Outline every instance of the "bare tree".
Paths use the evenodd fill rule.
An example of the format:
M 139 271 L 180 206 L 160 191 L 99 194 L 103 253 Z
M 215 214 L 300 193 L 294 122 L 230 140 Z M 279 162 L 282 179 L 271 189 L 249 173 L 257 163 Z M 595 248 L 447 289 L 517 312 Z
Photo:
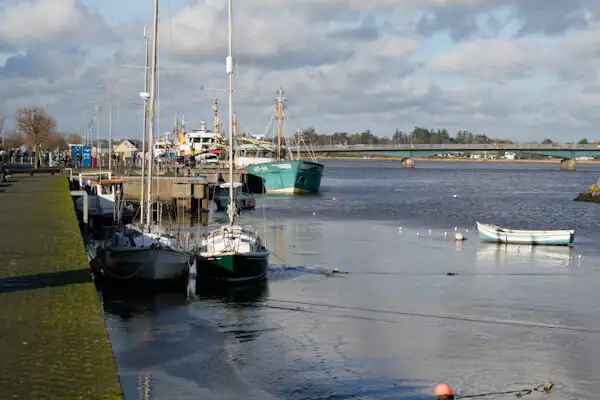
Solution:
M 67 143 L 70 144 L 78 144 L 76 145 L 82 144 L 83 139 L 81 135 L 77 134 L 70 134 L 67 138 Z
M 1 113 L 0 115 L 0 141 L 1 141 L 3 146 L 5 146 L 5 139 L 3 134 L 5 122 L 5 118 Z
M 24 143 L 23 137 L 18 133 L 16 132 L 9 132 L 4 141 L 5 148 L 12 149 L 21 147 Z
M 64 150 L 68 149 L 68 146 L 63 134 L 61 134 L 54 132 L 50 132 L 48 135 L 45 145 L 45 149 L 58 150 Z
M 55 131 L 56 126 L 56 122 L 54 118 L 46 113 L 45 109 L 39 108 L 23 108 L 16 112 L 15 125 L 17 130 L 22 136 L 25 142 L 35 153 L 35 168 L 39 168 L 39 156 L 41 152 L 48 145 L 48 140 Z

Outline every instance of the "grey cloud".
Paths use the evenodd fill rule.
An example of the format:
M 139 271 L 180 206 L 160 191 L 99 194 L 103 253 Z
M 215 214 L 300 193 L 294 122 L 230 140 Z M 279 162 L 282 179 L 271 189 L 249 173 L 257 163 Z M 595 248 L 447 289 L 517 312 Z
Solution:
M 361 26 L 342 29 L 331 32 L 327 34 L 328 37 L 334 39 L 350 40 L 365 41 L 371 41 L 377 39 L 381 34 L 380 28 L 377 26 L 372 18 L 367 18 L 362 22 Z
M 580 0 L 528 0 L 526 1 L 513 1 L 514 13 L 514 18 L 521 21 L 522 25 L 517 34 L 519 36 L 540 33 L 551 35 L 561 34 L 570 29 L 577 29 L 586 27 L 589 25 L 585 18 L 583 10 L 587 2 Z
M 512 11 L 510 15 L 510 21 L 516 21 L 521 25 L 516 36 L 522 36 L 535 34 L 558 35 L 572 29 L 580 29 L 590 26 L 584 11 L 600 12 L 600 2 L 596 0 L 491 0 L 475 4 L 454 4 L 430 6 L 425 16 L 419 19 L 415 27 L 415 32 L 420 35 L 430 36 L 438 32 L 447 32 L 452 39 L 456 41 L 476 36 L 493 35 L 501 30 L 509 21 L 501 21 L 487 14 L 509 7 Z M 484 22 L 480 27 L 476 20 L 486 15 Z
M 416 23 L 415 32 L 420 35 L 426 36 L 430 36 L 438 32 L 447 31 L 449 36 L 456 41 L 473 36 L 479 32 L 480 28 L 477 23 L 476 18 L 481 9 L 479 5 L 452 5 L 450 6 L 439 6 L 434 8 Z
M 12 56 L 7 59 L 5 64 L 0 70 L 1 71 L 13 77 L 28 78 L 34 79 L 41 78 L 45 79 L 51 83 L 64 76 L 73 75 L 76 69 L 84 64 L 87 52 L 77 47 L 71 47 L 62 51 L 40 48 L 32 49 L 24 54 L 19 54 Z

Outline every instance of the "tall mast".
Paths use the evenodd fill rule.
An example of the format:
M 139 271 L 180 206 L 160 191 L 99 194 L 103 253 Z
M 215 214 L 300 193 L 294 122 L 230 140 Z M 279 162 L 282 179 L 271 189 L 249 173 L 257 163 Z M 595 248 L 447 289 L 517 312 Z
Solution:
M 236 140 L 237 142 L 238 130 L 238 123 L 237 116 L 234 112 L 233 117 L 233 132 L 232 132 L 234 140 Z M 237 149 L 234 148 L 234 157 L 233 162 L 235 163 L 236 160 L 238 156 Z
M 277 139 L 277 160 L 281 162 L 281 151 L 283 124 L 284 117 L 283 116 L 284 100 L 283 96 L 284 92 L 281 86 L 278 92 L 277 105 L 277 118 L 278 122 Z
M 141 188 L 141 195 L 140 199 L 141 211 L 140 222 L 143 227 L 145 220 L 145 175 L 146 153 L 147 122 L 148 112 L 148 100 L 147 96 L 148 88 L 149 46 L 149 39 L 146 33 L 146 28 L 144 25 L 145 58 L 144 79 L 143 106 L 143 124 L 142 147 L 142 160 L 141 164 L 142 169 Z
M 234 221 L 235 205 L 233 182 L 233 99 L 233 74 L 234 70 L 233 55 L 233 33 L 232 10 L 232 0 L 228 0 L 228 55 L 226 59 L 226 71 L 228 75 L 228 122 L 229 164 L 229 223 L 231 227 Z
M 152 45 L 151 78 L 150 76 L 150 108 L 149 112 L 150 116 L 148 138 L 148 150 L 149 155 L 148 164 L 147 204 L 147 223 L 149 228 L 152 223 L 152 181 L 154 160 L 153 147 L 155 123 L 155 112 L 156 90 L 157 51 L 158 37 L 158 0 L 154 0 L 154 13 Z
M 215 99 L 215 101 L 213 105 L 213 119 L 214 137 L 215 143 L 218 138 L 220 133 L 219 108 L 218 99 Z

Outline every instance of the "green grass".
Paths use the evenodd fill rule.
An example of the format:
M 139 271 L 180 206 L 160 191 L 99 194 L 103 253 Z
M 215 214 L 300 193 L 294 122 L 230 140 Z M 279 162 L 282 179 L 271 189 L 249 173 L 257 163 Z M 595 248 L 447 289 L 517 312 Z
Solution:
M 94 286 L 87 274 L 87 260 L 72 203 L 66 177 L 24 177 L 0 188 L 0 260 L 0 278 L 4 279 L 4 288 L 0 288 L 0 382 L 0 392 L 3 398 L 24 399 L 36 398 L 77 399 L 120 399 L 122 395 L 109 338 Z M 10 285 L 19 287 L 18 291 L 7 289 L 7 277 Z M 75 275 L 85 278 L 76 282 L 71 277 Z

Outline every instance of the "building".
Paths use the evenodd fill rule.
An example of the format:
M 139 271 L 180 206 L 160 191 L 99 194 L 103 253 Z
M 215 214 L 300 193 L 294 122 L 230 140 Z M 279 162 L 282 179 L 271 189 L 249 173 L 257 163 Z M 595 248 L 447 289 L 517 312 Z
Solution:
M 120 160 L 124 161 L 131 160 L 134 154 L 138 154 L 139 150 L 131 141 L 127 140 L 123 140 L 122 142 L 117 145 L 113 152 Z

